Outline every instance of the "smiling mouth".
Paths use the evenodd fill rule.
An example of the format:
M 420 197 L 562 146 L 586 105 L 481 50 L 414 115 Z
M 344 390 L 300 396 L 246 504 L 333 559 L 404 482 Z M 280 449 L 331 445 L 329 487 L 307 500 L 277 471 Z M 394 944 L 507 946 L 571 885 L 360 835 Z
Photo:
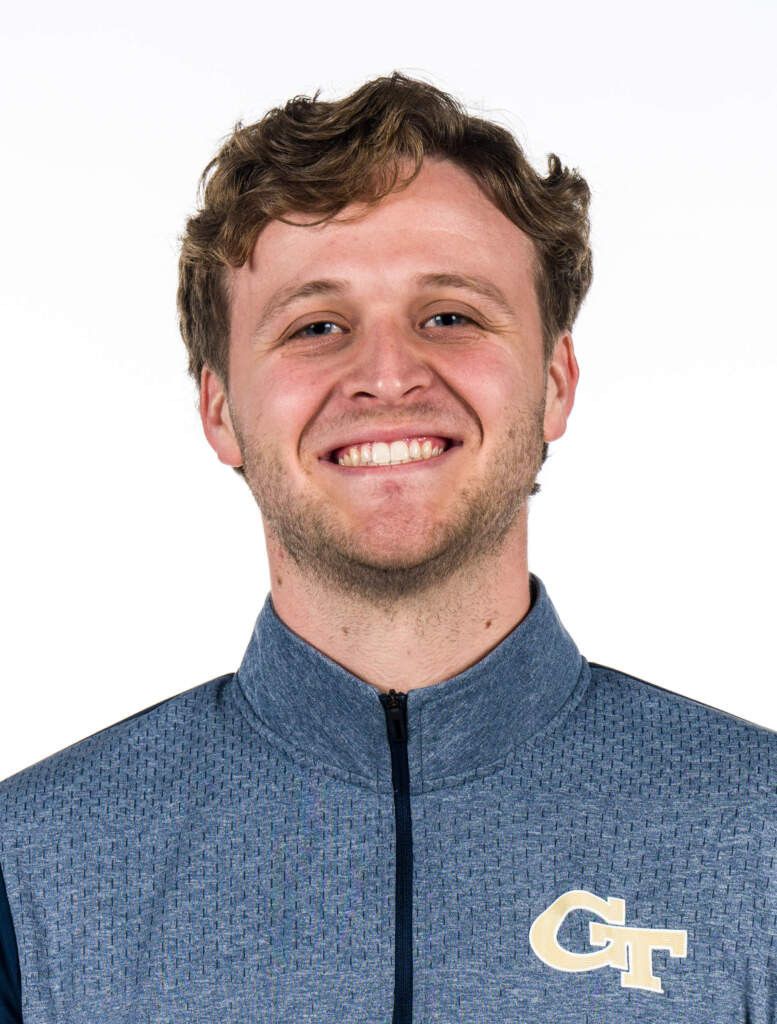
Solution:
M 409 444 L 402 442 L 387 443 L 383 442 L 367 442 L 333 450 L 325 461 L 347 469 L 382 469 L 421 464 L 439 459 L 452 448 L 461 446 L 463 442 L 449 438 L 416 440 Z

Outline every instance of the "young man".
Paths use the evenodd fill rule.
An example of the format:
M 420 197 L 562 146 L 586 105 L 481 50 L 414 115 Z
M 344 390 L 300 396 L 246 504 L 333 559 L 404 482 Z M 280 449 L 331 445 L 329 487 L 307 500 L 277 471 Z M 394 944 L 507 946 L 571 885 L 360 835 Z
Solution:
M 777 734 L 584 658 L 562 625 L 541 579 L 527 570 L 527 515 L 548 444 L 564 434 L 579 375 L 570 331 L 591 280 L 586 183 L 552 156 L 545 178 L 531 169 L 514 139 L 431 86 L 397 74 L 370 82 L 337 103 L 299 97 L 232 135 L 205 173 L 202 207 L 187 225 L 181 253 L 179 308 L 206 437 L 221 461 L 243 475 L 262 514 L 272 585 L 239 669 L 180 694 L 26 769 L 0 786 L 5 1021 L 132 1022 L 509 1022 L 513 1024 L 777 1021 L 775 785 Z

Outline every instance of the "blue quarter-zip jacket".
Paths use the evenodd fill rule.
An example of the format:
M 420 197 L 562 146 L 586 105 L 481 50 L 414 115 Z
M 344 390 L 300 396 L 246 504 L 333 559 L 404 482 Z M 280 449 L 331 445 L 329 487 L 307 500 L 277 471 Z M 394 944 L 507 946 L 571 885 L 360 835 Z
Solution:
M 279 619 L 268 594 L 239 670 L 195 687 L 67 748 L 0 783 L 0 917 L 0 1023 L 49 1024 L 688 1024 L 776 1024 L 777 1011 L 777 733 L 582 658 L 537 576 L 531 575 L 532 607 L 523 620 L 477 663 L 453 678 L 407 693 L 381 693 L 306 642 Z

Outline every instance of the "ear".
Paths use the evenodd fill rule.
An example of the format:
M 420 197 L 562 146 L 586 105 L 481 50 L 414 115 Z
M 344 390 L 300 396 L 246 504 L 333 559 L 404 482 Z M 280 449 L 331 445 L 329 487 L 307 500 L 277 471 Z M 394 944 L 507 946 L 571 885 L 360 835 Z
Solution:
M 557 339 L 552 357 L 547 370 L 545 415 L 544 420 L 544 437 L 547 442 L 556 440 L 565 433 L 567 420 L 573 406 L 576 388 L 579 377 L 579 369 L 574 351 L 573 342 L 570 332 L 566 332 Z
M 206 438 L 222 463 L 234 467 L 242 466 L 243 460 L 236 437 L 222 380 L 209 366 L 204 365 L 201 374 L 199 408 L 201 420 Z

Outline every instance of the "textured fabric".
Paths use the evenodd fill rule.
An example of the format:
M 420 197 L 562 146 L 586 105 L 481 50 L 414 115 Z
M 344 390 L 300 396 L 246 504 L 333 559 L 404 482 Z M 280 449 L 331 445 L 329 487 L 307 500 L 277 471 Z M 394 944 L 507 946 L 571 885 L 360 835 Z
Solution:
M 0 1024 L 18 1024 L 21 1020 L 21 983 L 18 953 L 13 922 L 8 903 L 3 874 L 0 865 Z
M 659 1024 L 777 1024 L 777 734 L 583 658 L 560 621 L 540 579 L 532 575 L 532 608 L 522 622 L 479 662 L 449 680 L 411 692 L 394 703 L 297 636 L 278 618 L 268 594 L 238 671 L 207 682 L 74 745 L 0 783 L 0 857 L 18 943 L 25 1024 L 279 1024 L 404 1024 Z M 394 1014 L 399 974 L 412 979 L 411 1002 Z M 412 907 L 412 926 L 405 945 L 394 925 Z M 396 859 L 400 844 L 412 884 L 400 887 Z

